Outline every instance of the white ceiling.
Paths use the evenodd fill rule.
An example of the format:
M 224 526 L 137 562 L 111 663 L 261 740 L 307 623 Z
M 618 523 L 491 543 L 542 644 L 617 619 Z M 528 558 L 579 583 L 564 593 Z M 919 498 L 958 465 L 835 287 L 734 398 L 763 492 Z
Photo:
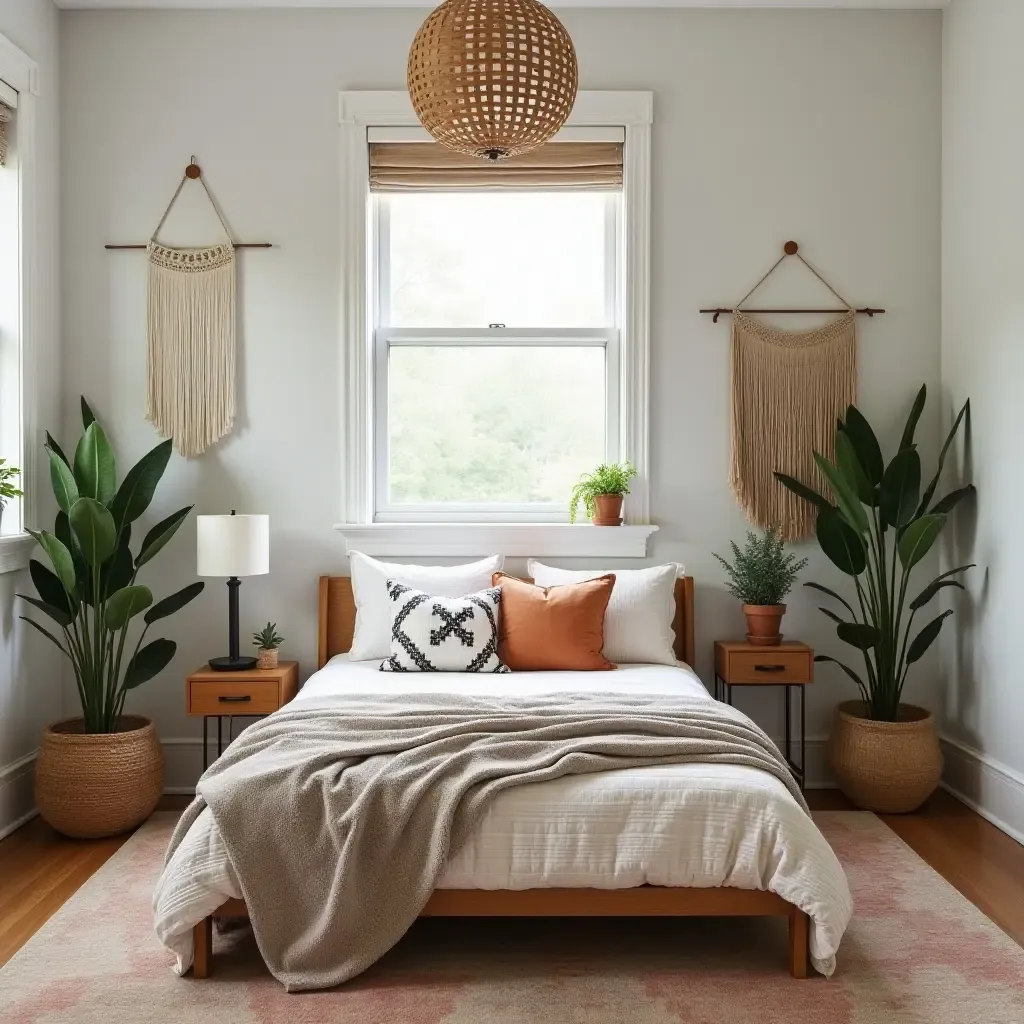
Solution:
M 877 10 L 936 9 L 948 6 L 951 0 L 548 0 L 551 7 L 607 7 L 630 8 L 656 7 L 677 8 L 720 8 L 873 9 Z M 256 8 L 386 8 L 390 7 L 429 8 L 436 5 L 427 0 L 55 0 L 58 7 L 72 9 L 233 9 Z

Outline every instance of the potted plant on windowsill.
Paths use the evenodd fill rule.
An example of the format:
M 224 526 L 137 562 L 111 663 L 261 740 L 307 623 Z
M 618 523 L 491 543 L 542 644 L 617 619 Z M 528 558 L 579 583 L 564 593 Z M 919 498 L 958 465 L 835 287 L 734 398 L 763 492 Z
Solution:
M 276 633 L 276 623 L 269 622 L 262 630 L 253 634 L 253 640 L 258 649 L 258 669 L 272 669 L 278 667 L 278 649 L 285 639 Z
M 147 510 L 172 452 L 170 439 L 156 446 L 131 469 L 118 487 L 114 452 L 102 428 L 82 398 L 84 430 L 71 460 L 48 433 L 45 439 L 53 489 L 59 509 L 53 531 L 30 531 L 48 558 L 51 568 L 34 558 L 28 566 L 38 597 L 18 595 L 51 621 L 48 627 L 26 616 L 21 617 L 55 645 L 72 665 L 83 715 L 56 723 L 45 729 L 36 765 L 36 801 L 43 818 L 60 832 L 73 837 L 91 838 L 124 832 L 143 822 L 155 808 L 163 787 L 163 755 L 152 721 L 123 713 L 127 694 L 165 669 L 177 650 L 174 641 L 158 639 L 142 644 L 151 625 L 181 609 L 203 590 L 203 582 L 193 583 L 155 603 L 149 588 L 136 582 L 140 570 L 166 546 L 192 509 L 181 508 L 149 529 L 135 555 L 130 548 L 132 525 Z M 135 628 L 140 615 L 144 626 Z
M 818 507 L 816 537 L 826 556 L 855 583 L 855 605 L 820 583 L 805 584 L 835 599 L 843 613 L 821 608 L 836 624 L 838 638 L 859 652 L 864 662 L 863 675 L 833 658 L 819 654 L 815 661 L 834 662 L 857 685 L 862 699 L 839 704 L 829 748 L 830 760 L 844 794 L 865 810 L 908 813 L 923 804 L 941 778 L 942 760 L 932 714 L 925 709 L 902 703 L 903 690 L 910 671 L 936 639 L 951 609 L 944 610 L 915 632 L 915 617 L 945 588 L 966 589 L 955 577 L 973 566 L 963 565 L 941 573 L 912 598 L 909 587 L 912 573 L 930 551 L 957 505 L 976 490 L 967 484 L 934 501 L 947 453 L 970 404 L 962 406 L 941 450 L 936 471 L 922 494 L 922 463 L 913 438 L 928 393 L 922 385 L 912 408 L 895 455 L 886 466 L 878 441 L 865 417 L 851 405 L 837 430 L 834 462 L 815 452 L 814 459 L 832 491 L 832 501 L 788 475 L 774 474 L 786 487 Z
M 6 465 L 7 459 L 0 458 L 0 522 L 2 522 L 2 515 L 9 501 L 13 498 L 23 496 L 23 491 L 14 486 L 12 481 L 21 473 L 19 468 Z
M 622 508 L 624 496 L 630 493 L 629 481 L 637 476 L 637 469 L 627 461 L 620 463 L 599 465 L 593 472 L 583 474 L 572 490 L 569 507 L 570 522 L 575 524 L 581 501 L 594 526 L 617 526 L 622 524 Z
M 784 542 L 771 529 L 759 535 L 753 532 L 747 532 L 746 542 L 742 550 L 732 540 L 733 563 L 729 562 L 717 553 L 713 555 L 724 567 L 728 576 L 727 589 L 742 603 L 747 622 L 747 639 L 749 643 L 767 646 L 778 646 L 781 641 L 780 624 L 787 607 L 783 602 L 792 589 L 798 574 L 807 564 L 807 558 L 798 560 L 795 554 L 785 552 Z

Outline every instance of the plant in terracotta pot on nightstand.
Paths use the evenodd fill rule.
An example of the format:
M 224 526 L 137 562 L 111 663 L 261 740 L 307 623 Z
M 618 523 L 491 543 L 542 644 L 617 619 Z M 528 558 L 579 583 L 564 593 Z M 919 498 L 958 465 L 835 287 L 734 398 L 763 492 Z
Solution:
M 942 758 L 931 712 L 902 702 L 903 689 L 911 669 L 934 643 L 951 608 L 941 612 L 916 628 L 917 617 L 944 589 L 965 587 L 955 577 L 973 566 L 965 565 L 943 572 L 914 595 L 910 588 L 911 576 L 935 543 L 957 505 L 975 491 L 970 484 L 935 499 L 946 456 L 970 404 L 964 403 L 942 447 L 934 475 L 922 492 L 922 463 L 913 438 L 926 398 L 925 386 L 916 397 L 895 455 L 886 465 L 874 432 L 862 414 L 852 405 L 837 427 L 834 462 L 815 452 L 814 458 L 831 491 L 832 501 L 791 477 L 775 474 L 786 487 L 818 507 L 816 535 L 824 554 L 855 583 L 855 605 L 821 584 L 805 584 L 832 597 L 843 610 L 821 609 L 836 625 L 838 638 L 863 656 L 863 674 L 828 656 L 818 655 L 815 660 L 833 662 L 859 687 L 861 700 L 839 704 L 829 748 L 830 760 L 844 794 L 867 811 L 908 812 L 920 806 L 936 788 L 941 776 Z
M 269 622 L 262 630 L 253 634 L 254 645 L 258 647 L 258 669 L 272 669 L 278 667 L 278 649 L 285 639 L 276 633 L 276 623 Z
M 583 474 L 572 490 L 569 508 L 571 524 L 576 522 L 579 506 L 581 501 L 593 524 L 599 526 L 617 526 L 622 524 L 622 509 L 624 496 L 630 493 L 629 481 L 637 476 L 637 470 L 629 461 L 615 464 L 601 464 L 593 472 Z
M 128 693 L 160 673 L 173 658 L 177 645 L 166 638 L 143 643 L 151 625 L 181 609 L 203 590 L 203 582 L 193 583 L 155 603 L 149 588 L 136 582 L 140 570 L 166 546 L 190 512 L 190 505 L 162 519 L 145 534 L 134 555 L 130 547 L 132 526 L 149 506 L 171 454 L 171 440 L 159 444 L 130 469 L 118 487 L 115 455 L 103 430 L 83 398 L 84 431 L 70 460 L 48 433 L 46 443 L 53 489 L 59 509 L 53 531 L 31 531 L 51 565 L 32 559 L 29 568 L 38 597 L 18 595 L 49 620 L 46 626 L 34 619 L 21 616 L 60 650 L 72 665 L 83 715 L 53 724 L 45 730 L 36 765 L 36 800 L 42 817 L 58 831 L 73 837 L 90 838 L 126 832 L 144 821 L 155 808 L 163 787 L 163 755 L 152 721 L 140 716 L 123 714 Z
M 798 560 L 794 554 L 785 552 L 783 541 L 770 529 L 760 535 L 748 531 L 744 549 L 740 549 L 735 542 L 730 542 L 733 554 L 732 564 L 717 554 L 713 555 L 724 567 L 728 576 L 727 589 L 742 603 L 747 622 L 747 639 L 749 643 L 767 646 L 778 646 L 781 641 L 780 625 L 787 606 L 782 602 L 792 589 L 798 574 L 807 564 L 807 559 Z

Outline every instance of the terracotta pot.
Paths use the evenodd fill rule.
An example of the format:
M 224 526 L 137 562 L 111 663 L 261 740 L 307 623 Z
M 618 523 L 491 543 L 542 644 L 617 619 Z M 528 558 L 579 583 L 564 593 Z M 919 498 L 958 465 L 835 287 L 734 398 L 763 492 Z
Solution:
M 592 517 L 592 524 L 599 526 L 617 526 L 622 524 L 622 518 L 623 494 L 601 494 L 593 496 L 594 510 Z
M 279 654 L 277 648 L 258 648 L 258 669 L 273 669 L 278 667 Z
M 164 764 L 162 749 L 152 721 L 140 716 L 121 716 L 117 732 L 106 734 L 86 734 L 82 718 L 61 721 L 45 728 L 35 770 L 35 797 L 41 816 L 60 833 L 76 838 L 95 838 L 123 833 L 136 827 L 148 818 L 155 808 L 163 790 Z
M 770 605 L 752 605 L 744 604 L 743 609 L 747 622 L 747 641 L 752 644 L 764 646 L 778 646 L 781 642 L 782 636 L 780 632 L 781 621 L 786 610 L 786 604 Z
M 858 806 L 866 810 L 888 813 L 907 813 L 919 808 L 937 787 L 941 777 L 943 760 L 932 714 L 923 708 L 900 704 L 897 722 L 876 721 L 867 718 L 865 705 L 859 701 L 849 701 L 838 705 L 828 750 L 830 763 L 843 793 Z

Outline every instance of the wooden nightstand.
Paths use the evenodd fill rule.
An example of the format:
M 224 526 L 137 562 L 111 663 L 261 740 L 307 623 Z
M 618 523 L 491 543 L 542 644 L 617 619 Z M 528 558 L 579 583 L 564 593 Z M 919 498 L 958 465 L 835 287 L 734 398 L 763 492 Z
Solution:
M 206 665 L 189 675 L 186 681 L 187 715 L 203 717 L 203 770 L 208 767 L 207 731 L 209 719 L 217 718 L 217 753 L 219 758 L 223 750 L 222 720 L 228 717 L 228 744 L 233 738 L 233 718 L 238 717 L 262 717 L 272 713 L 293 699 L 298 690 L 298 662 L 285 660 L 276 669 L 258 669 L 236 672 L 213 671 Z
M 740 642 L 716 641 L 714 646 L 715 662 L 715 698 L 731 705 L 733 686 L 784 686 L 785 716 L 785 757 L 801 788 L 805 787 L 806 741 L 805 691 L 814 679 L 814 652 L 808 645 L 799 642 L 783 643 L 777 646 L 763 646 Z M 800 758 L 798 765 L 793 759 L 792 714 L 791 690 L 795 687 L 799 692 L 799 708 L 800 730 L 799 738 Z

